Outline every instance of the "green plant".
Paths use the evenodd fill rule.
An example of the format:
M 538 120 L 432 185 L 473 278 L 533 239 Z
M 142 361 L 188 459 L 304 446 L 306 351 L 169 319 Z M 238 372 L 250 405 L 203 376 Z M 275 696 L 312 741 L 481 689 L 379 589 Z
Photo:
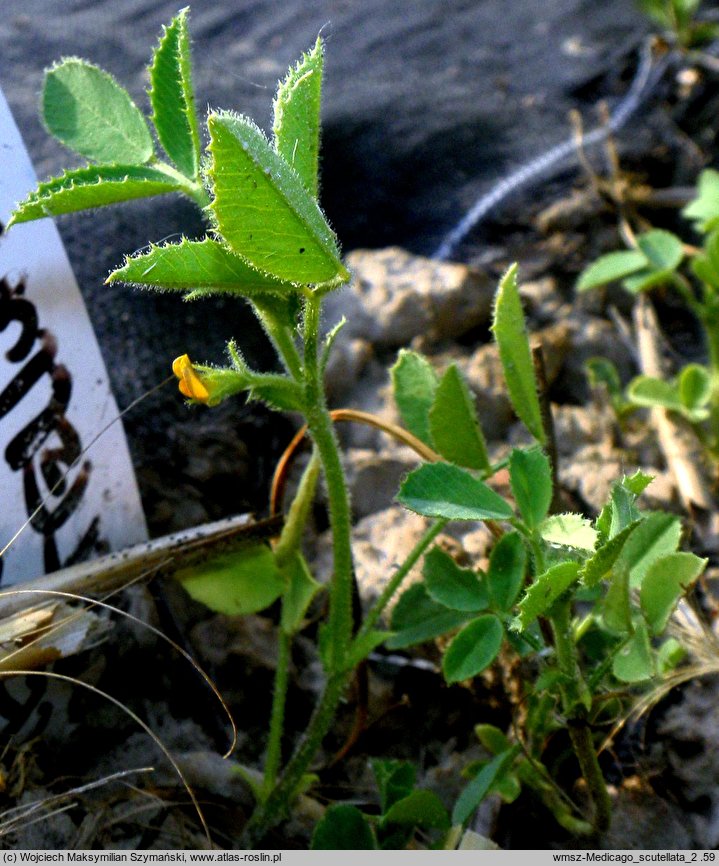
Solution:
M 402 353 L 392 373 L 397 401 L 410 435 L 402 434 L 428 461 L 406 478 L 397 497 L 407 508 L 436 519 L 360 622 L 354 622 L 350 508 L 346 482 L 323 386 L 323 374 L 337 329 L 321 339 L 322 298 L 349 280 L 335 237 L 317 203 L 323 45 L 320 39 L 278 85 L 271 141 L 247 118 L 221 110 L 207 117 L 209 144 L 204 160 L 192 89 L 187 9 L 166 27 L 150 63 L 151 126 L 169 161 L 160 160 L 149 124 L 126 91 L 101 69 L 71 57 L 46 72 L 42 115 L 51 134 L 91 162 L 39 185 L 14 211 L 10 224 L 173 191 L 193 199 L 211 224 L 205 238 L 160 245 L 128 258 L 107 279 L 197 297 L 223 293 L 247 299 L 271 341 L 284 372 L 267 373 L 251 370 L 233 341 L 228 346 L 228 367 L 195 364 L 183 354 L 173 364 L 181 392 L 192 402 L 212 406 L 237 393 L 304 417 L 314 448 L 276 545 L 250 544 L 239 554 L 177 574 L 192 596 L 223 613 L 255 613 L 280 600 L 278 661 L 264 770 L 261 781 L 247 773 L 258 801 L 242 840 L 247 846 L 261 840 L 314 778 L 308 772 L 356 667 L 382 642 L 401 648 L 459 627 L 443 659 L 449 683 L 476 676 L 507 646 L 521 656 L 551 654 L 532 692 L 528 741 L 497 748 L 495 758 L 478 772 L 454 809 L 454 823 L 464 825 L 476 804 L 495 786 L 509 796 L 518 779 L 539 792 L 561 820 L 570 814 L 540 763 L 543 738 L 560 724 L 566 725 L 596 806 L 594 827 L 605 827 L 610 810 L 589 725 L 607 678 L 636 683 L 658 675 L 668 650 L 653 651 L 650 640 L 663 633 L 669 613 L 704 564 L 690 554 L 676 553 L 680 525 L 675 517 L 640 513 L 634 501 L 649 480 L 638 475 L 615 485 L 612 500 L 594 524 L 579 514 L 549 515 L 556 493 L 552 466 L 540 447 L 552 444 L 537 388 L 514 268 L 502 279 L 497 298 L 494 327 L 510 398 L 538 446 L 513 451 L 508 462 L 515 505 L 502 498 L 485 481 L 507 462 L 492 463 L 468 388 L 453 366 L 439 380 L 428 363 L 415 353 Z M 326 681 L 314 713 L 292 756 L 284 763 L 282 749 L 291 646 L 316 595 L 327 593 L 327 616 L 317 638 Z M 422 827 L 447 830 L 436 800 L 416 790 L 407 770 L 384 762 L 374 766 L 382 794 L 382 817 L 369 823 L 343 806 L 331 813 L 356 824 L 369 842 L 383 846 Z M 432 544 L 448 520 L 486 520 L 499 536 L 487 575 L 461 569 Z M 327 487 L 333 550 L 333 576 L 326 590 L 315 581 L 302 553 L 302 535 L 321 473 Z M 409 588 L 394 609 L 391 634 L 379 626 L 382 615 L 409 572 L 427 551 L 423 584 Z M 577 621 L 574 603 L 581 597 L 591 606 Z M 328 817 L 315 841 L 334 826 Z M 575 831 L 589 828 L 581 819 L 573 822 Z
M 330 806 L 315 828 L 312 841 L 312 850 L 335 850 L 339 849 L 356 850 L 389 850 L 406 848 L 418 830 L 439 836 L 438 845 L 450 829 L 450 817 L 436 794 L 430 791 L 416 788 L 416 769 L 411 763 L 403 761 L 374 759 L 371 763 L 379 793 L 379 815 L 367 814 L 351 804 Z
M 707 353 L 707 364 L 687 363 L 670 379 L 642 374 L 631 381 L 622 397 L 616 372 L 607 361 L 601 361 L 602 380 L 609 388 L 613 406 L 621 416 L 631 407 L 661 407 L 679 416 L 692 427 L 713 461 L 719 460 L 719 172 L 708 168 L 700 175 L 696 198 L 684 208 L 683 215 L 692 222 L 702 238 L 702 247 L 686 244 L 674 233 L 661 229 L 651 229 L 635 236 L 633 249 L 605 254 L 583 270 L 577 284 L 578 291 L 585 292 L 618 281 L 626 291 L 636 295 L 658 287 L 666 287 L 677 293 L 702 327 Z
M 635 503 L 652 478 L 639 472 L 614 484 L 609 501 L 594 522 L 579 513 L 550 514 L 555 492 L 551 462 L 539 446 L 512 450 L 507 461 L 514 506 L 462 466 L 492 474 L 484 447 L 477 447 L 478 422 L 471 406 L 459 397 L 464 390 L 453 366 L 439 382 L 425 359 L 413 353 L 403 353 L 394 369 L 395 396 L 405 424 L 420 437 L 452 430 L 454 464 L 424 464 L 407 476 L 397 499 L 414 512 L 436 519 L 430 533 L 452 520 L 503 521 L 511 530 L 495 526 L 498 537 L 486 573 L 460 567 L 439 547 L 432 548 L 424 558 L 423 579 L 401 595 L 392 613 L 390 648 L 401 649 L 456 630 L 443 655 L 443 674 L 449 684 L 480 675 L 503 652 L 511 652 L 535 666 L 533 685 L 527 690 L 525 720 L 517 742 L 485 724 L 477 733 L 495 757 L 479 767 L 453 809 L 452 824 L 465 824 L 490 789 L 512 800 L 523 783 L 536 792 L 564 826 L 577 834 L 606 829 L 610 819 L 610 803 L 598 761 L 593 725 L 618 684 L 651 683 L 682 658 L 675 639 L 662 639 L 672 611 L 703 570 L 707 561 L 678 550 L 681 532 L 679 517 L 661 512 L 642 512 Z M 496 299 L 493 328 L 511 400 L 519 417 L 540 444 L 548 443 L 513 266 L 503 278 Z M 541 759 L 548 735 L 566 728 L 594 805 L 594 818 L 588 823 L 557 788 Z
M 701 4 L 701 0 L 639 0 L 639 6 L 656 23 L 673 36 L 677 43 L 684 48 L 692 48 L 706 42 L 716 37 L 717 31 L 716 23 L 699 19 L 698 14 Z

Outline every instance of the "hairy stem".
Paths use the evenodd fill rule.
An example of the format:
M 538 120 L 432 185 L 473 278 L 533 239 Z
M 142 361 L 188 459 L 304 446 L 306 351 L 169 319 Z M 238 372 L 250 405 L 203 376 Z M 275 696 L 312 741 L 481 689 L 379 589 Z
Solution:
M 571 601 L 566 598 L 557 601 L 549 617 L 554 640 L 554 645 L 558 667 L 564 676 L 561 688 L 563 711 L 566 717 L 572 745 L 588 789 L 593 808 L 593 827 L 596 832 L 603 833 L 608 829 L 611 821 L 611 802 L 599 763 L 590 728 L 586 718 L 587 710 L 585 703 L 588 693 L 579 665 L 571 624 Z
M 320 455 L 327 489 L 332 538 L 334 571 L 329 592 L 329 611 L 328 618 L 329 646 L 325 662 L 331 675 L 341 670 L 353 631 L 352 602 L 353 574 L 351 544 L 351 517 L 348 491 L 343 468 L 330 414 L 327 409 L 318 358 L 320 300 L 312 296 L 306 299 L 304 325 L 305 341 L 305 362 L 304 366 L 308 429 Z
M 351 673 L 343 672 L 328 677 L 324 690 L 301 741 L 279 780 L 263 802 L 259 804 L 245 828 L 240 844 L 247 849 L 251 849 L 261 842 L 268 830 L 287 816 L 290 806 L 299 786 L 334 719 L 336 711 Z
M 276 782 L 281 760 L 281 749 L 289 674 L 289 667 L 291 647 L 291 636 L 280 627 L 278 639 L 278 655 L 275 676 L 269 735 L 265 763 L 262 793 L 264 799 L 268 796 Z
M 253 306 L 256 314 L 264 330 L 274 347 L 287 372 L 297 381 L 302 381 L 302 360 L 296 346 L 289 328 L 277 320 L 269 309 L 259 302 L 254 302 Z

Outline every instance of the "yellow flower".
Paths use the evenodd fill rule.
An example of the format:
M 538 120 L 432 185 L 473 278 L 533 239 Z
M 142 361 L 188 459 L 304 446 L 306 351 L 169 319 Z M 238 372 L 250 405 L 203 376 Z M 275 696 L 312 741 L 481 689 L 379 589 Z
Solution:
M 185 396 L 196 401 L 207 404 L 210 397 L 210 393 L 193 366 L 188 355 L 185 354 L 175 359 L 172 365 L 173 372 L 178 379 L 179 390 Z

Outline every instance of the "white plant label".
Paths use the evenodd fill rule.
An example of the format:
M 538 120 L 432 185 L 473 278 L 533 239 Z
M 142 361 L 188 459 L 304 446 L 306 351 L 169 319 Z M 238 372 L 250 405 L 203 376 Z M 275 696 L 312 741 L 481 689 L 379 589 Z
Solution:
M 2 587 L 36 577 L 93 556 L 145 540 L 147 531 L 134 473 L 121 421 L 98 435 L 119 414 L 100 351 L 65 249 L 52 219 L 16 225 L 8 232 L 4 231 L 14 205 L 35 188 L 37 180 L 27 151 L 4 98 L 0 91 L 0 550 L 8 546 L 0 559 L 0 583 Z

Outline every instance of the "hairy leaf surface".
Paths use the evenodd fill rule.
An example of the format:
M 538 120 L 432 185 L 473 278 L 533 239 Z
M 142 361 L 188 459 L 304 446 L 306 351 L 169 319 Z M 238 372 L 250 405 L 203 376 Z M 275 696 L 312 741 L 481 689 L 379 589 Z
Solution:
M 158 169 L 142 166 L 114 164 L 110 165 L 93 165 L 66 172 L 58 177 L 42 183 L 15 207 L 9 225 L 25 222 L 49 216 L 55 216 L 134 199 L 180 191 L 176 180 Z
M 541 444 L 545 444 L 545 435 L 529 343 L 526 330 L 526 324 L 518 289 L 517 278 L 518 269 L 516 263 L 506 273 L 501 280 L 496 297 L 492 329 L 497 343 L 510 399 L 517 415 L 531 433 Z
M 152 119 L 162 147 L 179 170 L 189 178 L 196 179 L 199 173 L 201 145 L 194 100 L 191 72 L 190 45 L 187 21 L 189 9 L 184 8 L 164 30 L 154 54 L 150 70 L 150 99 L 153 111 Z
M 277 152 L 293 167 L 312 196 L 316 198 L 318 191 L 318 169 L 320 134 L 320 114 L 323 60 L 323 43 L 319 36 L 312 49 L 306 53 L 280 84 L 274 102 L 274 121 L 273 128 Z
M 447 369 L 437 387 L 433 403 L 429 412 L 429 425 L 432 440 L 437 451 L 448 461 L 472 469 L 488 471 L 490 466 L 485 439 L 478 420 L 475 403 L 467 385 L 456 366 L 452 364 Z
M 513 513 L 511 506 L 485 483 L 473 477 L 470 473 L 451 464 L 437 463 L 423 465 L 409 474 L 402 484 L 397 499 L 409 509 L 425 516 L 467 520 L 508 519 Z
M 78 58 L 66 58 L 46 72 L 42 96 L 43 117 L 48 130 L 67 147 L 95 162 L 102 163 L 123 163 L 140 165 L 146 163 L 153 155 L 153 143 L 144 117 L 127 92 L 105 71 Z
M 301 284 L 314 284 L 348 279 L 349 275 L 340 260 L 336 239 L 319 207 L 294 170 L 274 150 L 258 127 L 249 119 L 226 112 L 210 114 L 208 121 L 211 161 L 208 173 L 214 197 L 210 206 L 219 230 L 234 251 L 246 258 L 256 267 L 281 279 Z
M 294 293 L 295 287 L 291 284 L 259 271 L 218 241 L 208 238 L 198 241 L 193 241 L 183 238 L 178 244 L 151 245 L 149 252 L 126 258 L 122 267 L 114 270 L 108 278 L 108 282 L 121 281 L 139 286 L 188 292 L 193 296 L 201 294 L 229 293 L 250 298 L 260 295 Z

